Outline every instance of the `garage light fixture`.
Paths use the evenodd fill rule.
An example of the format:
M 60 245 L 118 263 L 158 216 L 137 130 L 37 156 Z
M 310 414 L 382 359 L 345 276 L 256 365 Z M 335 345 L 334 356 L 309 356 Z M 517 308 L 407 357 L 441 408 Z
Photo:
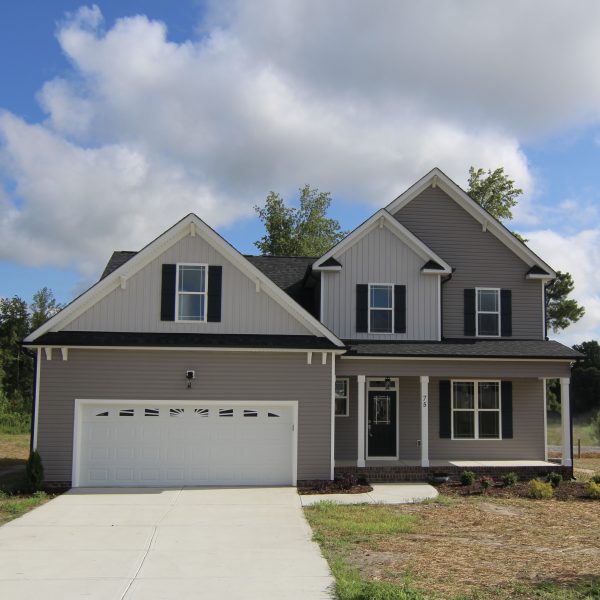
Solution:
M 195 378 L 195 372 L 194 370 L 188 369 L 186 372 L 185 376 L 187 381 L 187 388 L 191 388 L 192 386 L 192 382 Z

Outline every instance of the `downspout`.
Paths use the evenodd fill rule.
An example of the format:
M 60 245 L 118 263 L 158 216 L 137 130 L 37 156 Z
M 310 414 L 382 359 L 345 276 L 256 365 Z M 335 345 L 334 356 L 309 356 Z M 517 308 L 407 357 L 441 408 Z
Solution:
M 441 290 L 440 295 L 440 318 L 441 322 L 440 324 L 441 340 L 445 339 L 444 338 L 444 324 L 443 313 L 444 315 L 443 306 L 443 290 Z M 454 270 L 454 268 L 451 273 L 446 277 L 441 279 L 441 286 L 448 282 L 452 279 Z
M 547 288 L 556 280 L 551 280 L 543 285 L 544 295 L 544 338 L 547 342 L 549 340 L 548 333 L 548 329 L 547 306 Z

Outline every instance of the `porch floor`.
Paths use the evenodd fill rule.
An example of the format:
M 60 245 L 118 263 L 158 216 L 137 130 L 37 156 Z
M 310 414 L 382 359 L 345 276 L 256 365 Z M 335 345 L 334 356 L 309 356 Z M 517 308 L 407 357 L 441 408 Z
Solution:
M 561 462 L 538 460 L 462 460 L 430 460 L 429 468 L 434 468 L 457 467 L 463 468 L 480 467 L 513 468 L 542 467 L 554 467 Z M 420 467 L 420 460 L 366 460 L 366 467 Z M 356 461 L 346 460 L 335 460 L 335 467 L 352 467 L 356 466 Z

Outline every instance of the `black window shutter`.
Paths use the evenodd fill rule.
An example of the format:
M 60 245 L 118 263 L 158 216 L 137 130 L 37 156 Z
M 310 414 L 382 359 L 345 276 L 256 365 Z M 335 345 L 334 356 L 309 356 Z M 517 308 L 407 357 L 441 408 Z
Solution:
M 208 296 L 207 300 L 208 304 L 207 309 L 207 322 L 221 322 L 222 288 L 222 266 L 208 266 Z
M 406 333 L 406 285 L 394 285 L 394 333 Z
M 450 380 L 441 380 L 439 383 L 439 432 L 440 438 L 451 438 L 451 395 Z
M 476 336 L 475 318 L 476 320 L 475 289 L 464 289 L 464 336 Z
M 512 292 L 508 289 L 502 289 L 500 293 L 501 297 L 500 299 L 501 305 L 501 336 L 512 336 Z
M 502 439 L 513 439 L 513 422 L 512 381 L 501 381 L 501 396 L 502 428 Z
M 163 264 L 162 267 L 161 303 L 161 321 L 175 321 L 175 296 L 176 292 L 175 288 L 176 282 L 176 264 Z
M 368 332 L 368 284 L 356 284 L 356 332 Z

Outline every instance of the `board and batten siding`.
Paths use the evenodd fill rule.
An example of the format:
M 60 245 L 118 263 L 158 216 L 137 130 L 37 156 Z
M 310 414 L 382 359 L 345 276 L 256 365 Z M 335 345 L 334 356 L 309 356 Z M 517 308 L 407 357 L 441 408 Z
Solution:
M 454 268 L 452 279 L 442 285 L 443 324 L 442 336 L 446 338 L 457 338 L 464 337 L 463 289 L 468 288 L 485 287 L 512 289 L 512 337 L 523 339 L 544 339 L 542 282 L 538 280 L 526 280 L 525 275 L 530 267 L 490 232 L 482 230 L 482 225 L 439 188 L 430 187 L 393 215 L 397 220 L 425 243 Z
M 420 270 L 426 261 L 419 256 L 384 225 L 381 229 L 377 226 L 335 259 L 343 265 L 341 271 L 322 271 L 321 276 L 323 311 L 322 322 L 339 337 L 343 339 L 404 340 L 438 340 L 439 291 L 437 275 L 423 275 Z M 383 283 L 406 285 L 406 333 L 380 334 L 358 333 L 356 329 L 356 284 Z
M 258 293 L 254 282 L 198 235 L 192 237 L 187 235 L 127 280 L 125 289 L 117 288 L 96 303 L 76 319 L 64 327 L 64 331 L 94 331 L 250 334 L 277 334 L 304 335 L 313 333 L 261 289 Z M 180 323 L 172 321 L 160 321 L 162 264 L 201 263 L 211 265 L 221 265 L 223 269 L 221 322 L 193 323 Z
M 38 448 L 44 464 L 46 481 L 71 481 L 74 407 L 75 399 L 167 400 L 196 401 L 255 401 L 298 401 L 298 479 L 329 479 L 331 446 L 331 354 L 327 358 L 327 365 L 322 365 L 320 360 L 307 364 L 306 353 L 227 352 L 130 350 L 87 350 L 70 348 L 67 362 L 60 359 L 60 351 L 55 349 L 53 359 L 49 362 L 42 352 L 39 412 Z M 186 369 L 195 369 L 196 377 L 191 389 L 187 388 L 185 374 Z

